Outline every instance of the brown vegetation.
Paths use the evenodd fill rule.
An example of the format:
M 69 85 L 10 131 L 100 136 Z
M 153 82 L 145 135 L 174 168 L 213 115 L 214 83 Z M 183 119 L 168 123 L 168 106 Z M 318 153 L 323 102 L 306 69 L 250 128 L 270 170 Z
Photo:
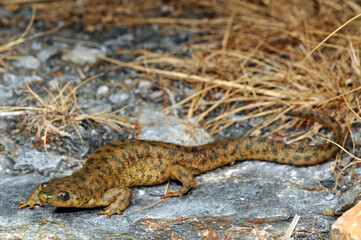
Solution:
M 189 58 L 136 50 L 138 57 L 128 64 L 108 57 L 101 57 L 105 61 L 124 67 L 136 69 L 140 74 L 147 73 L 148 77 L 159 82 L 181 80 L 196 90 L 194 94 L 166 108 L 184 108 L 188 117 L 195 117 L 212 135 L 238 121 L 256 117 L 264 117 L 264 121 L 255 127 L 247 134 L 254 134 L 283 116 L 289 109 L 312 110 L 327 113 L 341 122 L 347 137 L 352 134 L 351 125 L 360 121 L 359 93 L 361 89 L 359 50 L 360 46 L 359 35 L 360 18 L 354 18 L 360 10 L 361 6 L 354 2 L 342 0 L 312 1 L 272 1 L 268 0 L 248 1 L 231 0 L 225 1 L 194 1 L 190 0 L 172 1 L 143 1 L 83 0 L 81 1 L 36 1 L 37 18 L 42 19 L 51 24 L 61 20 L 67 23 L 83 24 L 85 31 L 93 32 L 114 26 L 126 26 L 130 28 L 138 24 L 158 24 L 163 29 L 186 29 L 194 32 L 194 37 L 191 41 L 181 44 L 177 48 L 187 47 L 191 54 Z M 33 37 L 22 35 L 15 39 L 11 39 L 0 48 L 2 52 Z M 146 15 L 153 11 L 161 12 L 162 17 L 151 18 Z M 3 23 L 11 24 L 15 19 L 4 19 Z M 19 5 L 10 4 L 7 8 L 12 9 Z M 17 0 L 26 6 L 29 1 Z M 0 60 L 10 57 L 0 55 Z M 126 52 L 119 49 L 119 55 Z M 233 114 L 239 114 L 236 119 Z M 217 116 L 213 116 L 217 109 Z

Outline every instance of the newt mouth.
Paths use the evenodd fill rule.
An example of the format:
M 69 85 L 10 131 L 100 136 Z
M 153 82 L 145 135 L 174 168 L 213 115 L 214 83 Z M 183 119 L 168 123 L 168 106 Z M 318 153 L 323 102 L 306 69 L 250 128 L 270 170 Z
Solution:
M 50 205 L 54 205 L 52 203 L 53 196 L 45 193 L 40 192 L 39 195 L 39 197 L 41 201 Z
M 58 201 L 55 199 L 57 198 L 52 195 L 51 195 L 44 193 L 40 193 L 39 196 L 40 200 L 45 203 L 53 206 L 60 207 L 69 207 L 69 203 L 65 202 Z

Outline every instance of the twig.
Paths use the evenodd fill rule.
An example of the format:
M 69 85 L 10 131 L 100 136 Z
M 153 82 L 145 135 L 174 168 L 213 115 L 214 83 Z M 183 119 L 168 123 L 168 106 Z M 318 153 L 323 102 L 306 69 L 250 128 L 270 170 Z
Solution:
M 63 137 L 70 137 L 71 135 L 70 133 L 63 131 L 53 126 L 50 121 L 46 120 L 45 119 L 44 124 L 49 126 L 49 132 L 50 132 L 54 133 Z
M 31 35 L 25 38 L 20 38 L 2 45 L 0 47 L 0 52 L 8 51 L 10 49 L 15 46 L 25 42 L 34 38 L 40 37 L 45 35 L 53 33 L 69 24 L 69 21 L 68 23 L 62 24 L 60 24 L 52 29 L 42 32 Z
M 29 115 L 32 113 L 29 111 L 26 110 L 22 111 L 0 111 L 0 117 L 18 116 L 24 116 Z
M 36 14 L 36 6 L 35 3 L 32 7 L 32 15 L 28 25 L 25 31 L 20 35 L 19 39 L 23 38 L 27 35 L 31 28 L 33 24 Z
M 177 104 L 175 100 L 174 94 L 171 92 L 169 88 L 163 87 L 159 87 L 163 90 L 168 94 L 170 102 L 171 102 L 171 107 L 170 107 L 173 111 L 174 116 L 178 118 L 178 116 L 177 111 L 175 107 L 172 106 L 175 106 Z
M 297 226 L 297 224 L 300 218 L 300 216 L 296 214 L 293 219 L 287 230 L 284 235 L 282 239 L 283 240 L 290 239 L 296 226 Z
M 39 238 L 40 232 L 44 230 L 42 229 L 45 229 L 50 223 L 51 222 L 47 222 L 44 226 L 41 227 L 41 230 L 40 228 L 36 235 L 36 238 L 34 239 L 38 240 Z
M 160 203 L 161 202 L 162 202 L 166 199 L 160 199 L 160 200 L 154 203 L 144 207 L 140 208 L 136 208 L 134 209 L 141 210 L 146 209 L 154 206 Z M 170 183 L 170 181 L 168 181 L 168 182 L 165 189 L 164 194 L 166 194 L 168 190 Z

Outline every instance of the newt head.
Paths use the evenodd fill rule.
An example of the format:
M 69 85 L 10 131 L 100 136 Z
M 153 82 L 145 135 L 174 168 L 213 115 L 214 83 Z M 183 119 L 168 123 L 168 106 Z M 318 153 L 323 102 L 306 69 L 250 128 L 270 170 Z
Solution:
M 81 197 L 80 198 L 81 194 L 75 184 L 67 184 L 66 178 L 57 178 L 44 183 L 41 185 L 41 189 L 38 195 L 41 201 L 53 206 L 60 207 L 81 207 L 83 201 L 80 201 Z

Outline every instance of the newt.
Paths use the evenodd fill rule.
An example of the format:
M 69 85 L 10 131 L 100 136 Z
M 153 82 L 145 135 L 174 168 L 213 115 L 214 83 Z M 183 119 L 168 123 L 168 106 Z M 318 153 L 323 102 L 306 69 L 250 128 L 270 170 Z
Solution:
M 224 139 L 198 146 L 184 146 L 163 142 L 139 140 L 120 140 L 112 142 L 100 147 L 91 154 L 81 169 L 69 176 L 53 179 L 36 187 L 25 202 L 19 202 L 19 209 L 27 207 L 31 209 L 36 205 L 43 207 L 45 203 L 59 207 L 76 207 L 83 208 L 106 207 L 97 214 L 109 217 L 115 214 L 122 214 L 129 204 L 132 196 L 131 187 L 161 184 L 169 180 L 178 180 L 183 186 L 177 190 L 170 190 L 160 198 L 177 197 L 181 196 L 197 185 L 194 176 L 220 167 L 236 161 L 249 160 L 264 160 L 282 164 L 287 164 L 297 166 L 310 166 L 322 163 L 333 157 L 338 152 L 338 147 L 331 143 L 322 144 L 314 146 L 300 146 L 296 144 L 286 144 L 282 142 L 260 137 L 248 137 L 246 138 L 236 138 Z M 335 133 L 334 142 L 340 143 L 341 137 L 341 129 L 338 122 L 327 116 L 312 112 L 289 112 L 288 115 L 300 117 L 316 121 L 327 127 Z

